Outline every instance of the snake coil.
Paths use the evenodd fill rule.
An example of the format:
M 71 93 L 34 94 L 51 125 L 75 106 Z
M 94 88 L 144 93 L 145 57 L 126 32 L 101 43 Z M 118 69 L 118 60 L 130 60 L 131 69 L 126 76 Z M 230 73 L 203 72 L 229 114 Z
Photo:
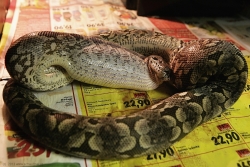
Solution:
M 124 30 L 120 31 L 114 31 L 91 37 L 86 37 L 74 34 L 54 32 L 36 32 L 23 36 L 12 44 L 6 54 L 6 67 L 12 79 L 6 85 L 3 91 L 3 99 L 13 119 L 29 136 L 48 147 L 76 157 L 101 159 L 116 159 L 136 157 L 161 151 L 181 139 L 198 126 L 221 114 L 237 101 L 244 89 L 247 79 L 247 64 L 241 52 L 234 44 L 218 39 L 203 39 L 186 42 L 162 34 L 158 32 L 142 30 Z M 55 110 L 47 107 L 38 100 L 31 90 L 51 90 L 70 83 L 74 79 L 93 84 L 118 88 L 145 90 L 154 89 L 166 80 L 181 91 L 141 111 L 132 114 L 115 117 L 105 117 L 99 118 L 76 115 Z

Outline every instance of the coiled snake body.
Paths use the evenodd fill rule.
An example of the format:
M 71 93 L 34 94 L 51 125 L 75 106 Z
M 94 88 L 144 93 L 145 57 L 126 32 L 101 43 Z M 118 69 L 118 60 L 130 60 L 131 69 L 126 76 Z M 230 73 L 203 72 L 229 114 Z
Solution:
M 48 147 L 73 156 L 85 158 L 114 159 L 136 157 L 157 152 L 168 147 L 185 136 L 199 125 L 221 114 L 236 102 L 243 91 L 247 78 L 247 64 L 240 50 L 231 43 L 217 39 L 202 39 L 189 42 L 184 42 L 157 32 L 142 30 L 124 30 L 111 32 L 92 37 L 84 37 L 79 35 L 53 32 L 36 32 L 23 36 L 12 44 L 6 55 L 6 68 L 13 79 L 6 84 L 3 93 L 3 98 L 12 117 L 23 130 L 33 138 Z M 116 117 L 104 117 L 100 118 L 81 116 L 58 111 L 45 106 L 35 97 L 31 90 L 51 90 L 69 83 L 74 79 L 93 84 L 118 88 L 145 90 L 155 89 L 162 81 L 167 81 L 179 89 L 180 93 L 175 94 L 144 110 L 128 115 Z

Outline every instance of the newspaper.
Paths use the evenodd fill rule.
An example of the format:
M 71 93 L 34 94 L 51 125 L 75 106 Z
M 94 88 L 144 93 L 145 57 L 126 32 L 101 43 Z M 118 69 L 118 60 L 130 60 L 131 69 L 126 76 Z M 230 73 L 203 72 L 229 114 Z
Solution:
M 45 166 L 90 167 L 185 167 L 211 166 L 246 167 L 250 165 L 250 128 L 249 130 L 250 108 L 249 98 L 250 96 L 250 82 L 249 80 L 242 95 L 235 105 L 230 108 L 227 112 L 197 128 L 183 139 L 172 146 L 154 154 L 132 159 L 107 161 L 99 160 L 81 159 L 67 156 L 61 153 L 44 148 L 24 134 L 15 124 L 10 117 L 1 97 L 0 104 L 2 107 L 2 113 L 0 116 L 0 126 L 1 124 L 0 137 L 1 145 L 0 166 L 18 167 L 25 166 L 47 167 Z M 9 76 L 4 67 L 4 56 L 9 46 L 12 41 L 29 32 L 44 30 L 63 32 L 70 32 L 85 35 L 92 35 L 112 30 L 127 29 L 145 29 L 158 31 L 185 41 L 202 38 L 220 38 L 235 43 L 242 51 L 250 65 L 249 40 L 240 40 L 233 35 L 241 31 L 233 24 L 226 24 L 228 20 L 219 19 L 217 20 L 206 18 L 177 18 L 173 20 L 154 18 L 138 17 L 135 11 L 130 10 L 126 10 L 120 0 L 17 0 L 12 0 L 10 8 L 8 12 L 0 45 L 0 58 L 1 75 L 0 90 L 2 90 Z M 84 83 L 75 82 L 69 85 L 53 91 L 37 93 L 35 94 L 42 102 L 48 106 L 62 111 L 75 113 L 81 115 L 95 116 L 99 117 L 104 116 L 116 116 L 141 110 L 174 93 L 174 90 L 164 85 L 155 90 L 146 92 L 133 90 L 105 88 L 98 86 L 89 85 Z M 242 27 L 249 25 L 247 20 L 241 17 Z M 228 27 L 236 27 L 234 28 L 225 28 L 224 24 Z
M 250 20 L 246 19 L 236 19 L 228 18 L 230 19 L 226 19 L 220 20 L 221 19 L 216 20 L 216 24 L 217 23 L 224 29 L 238 42 L 248 50 L 250 50 Z

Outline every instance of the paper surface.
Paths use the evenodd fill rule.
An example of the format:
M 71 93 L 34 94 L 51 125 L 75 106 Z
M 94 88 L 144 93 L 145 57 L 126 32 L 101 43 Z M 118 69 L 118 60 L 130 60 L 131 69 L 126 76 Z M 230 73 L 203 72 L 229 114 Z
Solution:
M 189 134 L 182 140 L 167 148 L 158 153 L 128 160 L 106 161 L 80 159 L 66 156 L 60 153 L 49 150 L 32 141 L 13 123 L 8 114 L 1 97 L 2 114 L 0 116 L 0 137 L 1 145 L 0 166 L 8 166 L 12 167 L 27 166 L 38 166 L 99 167 L 193 167 L 203 166 L 244 167 L 250 166 L 250 100 L 250 79 L 242 95 L 235 105 L 222 115 L 202 125 Z M 249 20 L 241 20 L 241 25 L 240 29 L 233 24 L 229 25 L 228 20 L 219 19 L 217 20 L 206 18 L 179 18 L 169 20 L 165 19 L 140 17 L 137 16 L 135 11 L 126 10 L 120 1 L 98 0 L 83 0 L 79 1 L 75 0 L 70 1 L 64 0 L 12 0 L 5 25 L 0 45 L 1 65 L 1 79 L 10 78 L 4 67 L 4 55 L 11 42 L 21 36 L 29 32 L 43 30 L 78 33 L 84 35 L 92 35 L 110 30 L 129 29 L 144 29 L 160 31 L 166 34 L 186 41 L 201 38 L 219 38 L 233 42 L 241 49 L 249 65 L 250 63 L 249 40 L 242 40 L 231 34 L 237 34 L 241 32 L 241 27 L 248 26 Z M 80 115 L 99 116 L 115 116 L 132 112 L 143 109 L 159 100 L 167 97 L 174 92 L 171 88 L 167 88 L 165 84 L 156 90 L 146 92 L 121 89 L 113 89 L 100 87 L 77 82 L 67 86 L 50 92 L 36 93 L 36 96 L 44 103 L 50 107 L 67 112 L 76 113 Z M 6 81 L 0 81 L 0 90 L 2 91 Z

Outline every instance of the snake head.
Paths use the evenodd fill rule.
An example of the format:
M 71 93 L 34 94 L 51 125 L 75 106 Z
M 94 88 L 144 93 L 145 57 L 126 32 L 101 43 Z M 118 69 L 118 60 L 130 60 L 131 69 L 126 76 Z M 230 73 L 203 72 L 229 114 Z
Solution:
M 152 77 L 154 77 L 156 81 L 160 82 L 160 83 L 164 81 L 170 81 L 171 70 L 168 65 L 161 56 L 153 55 L 151 55 L 147 57 L 144 61 L 147 63 L 150 74 L 151 72 Z

